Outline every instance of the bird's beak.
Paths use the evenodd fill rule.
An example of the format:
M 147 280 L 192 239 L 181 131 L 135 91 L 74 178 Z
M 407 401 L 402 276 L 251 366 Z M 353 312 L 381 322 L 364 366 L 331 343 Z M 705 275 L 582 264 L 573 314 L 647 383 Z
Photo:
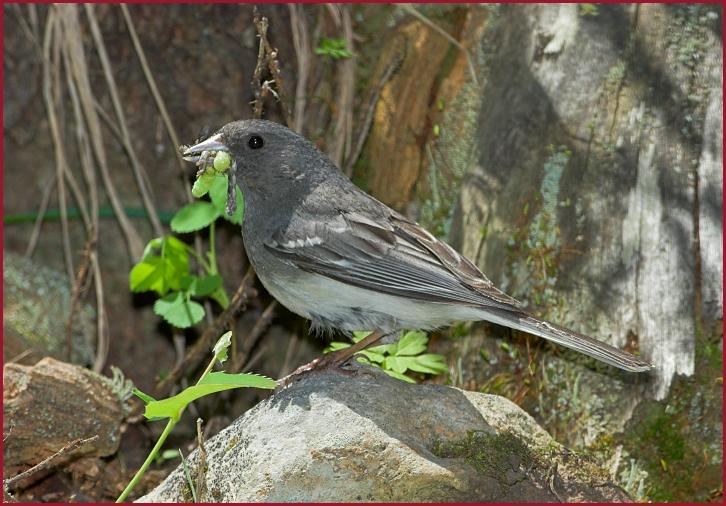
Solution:
M 184 160 L 194 162 L 199 160 L 201 153 L 205 151 L 229 151 L 226 145 L 221 142 L 221 133 L 219 133 L 195 145 L 185 149 L 182 154 Z

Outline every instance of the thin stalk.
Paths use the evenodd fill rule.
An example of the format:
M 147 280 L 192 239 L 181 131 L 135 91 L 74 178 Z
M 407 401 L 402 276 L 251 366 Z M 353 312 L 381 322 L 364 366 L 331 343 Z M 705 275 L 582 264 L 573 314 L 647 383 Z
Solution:
M 194 256 L 194 257 L 207 272 L 211 272 L 211 267 L 204 258 L 204 257 L 197 252 L 195 248 L 185 244 L 186 250 Z
M 124 501 L 128 495 L 138 483 L 156 456 L 173 428 L 182 416 L 184 409 L 181 409 L 176 418 L 170 418 L 164 430 L 153 448 L 140 468 L 116 501 L 116 503 Z M 217 360 L 216 356 L 213 356 L 205 370 L 197 381 L 196 385 L 199 385 L 202 380 L 210 373 L 214 365 Z
M 144 206 L 147 210 L 150 221 L 157 236 L 163 235 L 163 228 L 154 206 L 151 190 L 147 185 L 148 178 L 145 170 L 137 156 L 132 144 L 121 102 L 101 31 L 98 25 L 93 4 L 85 4 L 84 6 L 99 57 L 110 94 L 111 99 L 117 118 L 122 137 L 122 142 L 131 161 L 131 165 Z
M 199 385 L 202 380 L 210 373 L 216 361 L 216 356 L 212 358 L 212 359 L 207 366 L 197 382 L 196 385 Z
M 209 255 L 210 267 L 208 271 L 210 275 L 214 275 L 218 274 L 218 268 L 216 260 L 215 239 L 215 222 L 212 222 L 209 226 L 209 238 L 210 244 Z
M 128 495 L 136 486 L 156 456 L 173 428 L 176 424 L 178 420 L 170 418 L 160 437 L 142 465 L 124 490 L 115 502 L 119 503 L 124 501 Z
M 187 480 L 187 482 L 191 490 L 192 498 L 192 502 L 198 502 L 195 487 L 188 468 L 186 460 L 180 448 L 178 451 L 182 463 L 184 474 Z

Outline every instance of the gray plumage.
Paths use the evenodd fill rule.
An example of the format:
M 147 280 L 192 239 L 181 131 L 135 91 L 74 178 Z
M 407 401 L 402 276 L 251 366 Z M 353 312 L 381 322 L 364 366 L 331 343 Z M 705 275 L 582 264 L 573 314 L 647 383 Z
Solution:
M 378 330 L 389 332 L 405 329 L 431 329 L 449 325 L 453 322 L 485 320 L 537 335 L 625 370 L 637 372 L 649 370 L 652 366 L 642 359 L 592 338 L 536 318 L 523 310 L 518 302 L 495 287 L 475 265 L 413 222 L 359 189 L 321 152 L 308 141 L 282 125 L 262 120 L 246 120 L 229 123 L 210 139 L 188 149 L 184 155 L 192 161 L 201 150 L 226 150 L 232 155 L 235 178 L 246 198 L 243 237 L 248 256 L 261 282 L 276 299 L 290 310 L 313 321 L 316 327 L 349 330 Z

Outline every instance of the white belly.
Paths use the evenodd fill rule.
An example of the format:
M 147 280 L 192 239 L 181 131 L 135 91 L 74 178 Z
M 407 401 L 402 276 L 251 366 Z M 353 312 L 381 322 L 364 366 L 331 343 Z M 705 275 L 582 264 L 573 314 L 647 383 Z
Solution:
M 328 278 L 302 272 L 293 279 L 286 280 L 284 284 L 275 282 L 263 275 L 259 277 L 264 286 L 280 303 L 291 311 L 306 318 L 323 327 L 334 327 L 349 331 L 378 329 L 387 332 L 391 332 L 404 329 L 418 329 L 425 330 L 449 325 L 455 321 L 480 320 L 482 315 L 476 310 L 470 307 L 419 301 L 381 293 L 353 286 Z

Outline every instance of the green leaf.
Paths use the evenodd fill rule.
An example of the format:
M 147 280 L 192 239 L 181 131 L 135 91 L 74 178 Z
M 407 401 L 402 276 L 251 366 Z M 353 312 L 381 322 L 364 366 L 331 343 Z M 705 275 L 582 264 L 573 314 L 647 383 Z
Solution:
M 373 352 L 379 354 L 391 354 L 391 352 L 395 350 L 397 344 L 393 343 L 392 344 L 388 344 L 373 346 L 365 349 L 368 351 Z
M 165 294 L 168 290 L 168 285 L 165 278 L 165 266 L 163 260 L 159 257 L 152 257 L 135 265 L 131 270 L 129 274 L 129 284 L 132 292 L 142 292 L 152 290 L 160 294 Z
M 229 385 L 235 387 L 250 387 L 268 389 L 273 389 L 277 387 L 277 381 L 262 375 L 243 373 L 231 374 L 223 372 L 211 372 L 199 382 L 199 386 L 208 385 Z
M 371 363 L 368 359 L 362 356 L 358 356 L 356 359 L 356 361 L 363 364 L 367 364 L 371 365 L 376 366 L 376 364 Z
M 427 346 L 428 338 L 425 333 L 417 331 L 409 331 L 404 334 L 397 344 L 397 348 L 393 353 L 398 356 L 410 356 L 417 355 L 425 351 Z
M 403 381 L 410 383 L 415 383 L 417 382 L 413 379 L 405 375 L 392 370 L 388 370 L 384 369 L 384 372 L 390 376 Z
M 227 352 L 229 347 L 231 344 L 232 331 L 229 331 L 221 336 L 213 348 L 214 355 L 215 359 L 222 363 L 227 360 L 228 356 Z
M 190 275 L 186 275 L 181 278 L 180 283 L 180 291 L 190 291 L 191 288 L 196 285 L 197 276 Z
M 188 259 L 189 255 L 187 245 L 183 242 L 173 236 L 164 236 L 160 242 L 161 256 L 165 259 L 178 270 L 188 269 Z
M 382 353 L 377 353 L 369 349 L 365 350 L 360 350 L 357 354 L 365 356 L 371 362 L 377 363 L 379 364 L 383 362 L 385 357 Z
M 329 56 L 335 59 L 340 59 L 352 57 L 352 53 L 346 48 L 347 44 L 345 39 L 337 39 L 322 37 L 320 43 L 319 47 L 314 48 L 314 53 L 317 55 L 322 55 Z
M 211 294 L 210 293 L 210 297 L 214 300 L 225 310 L 229 305 L 229 300 L 223 286 L 221 286 Z
M 241 225 L 243 220 L 244 208 L 244 199 L 239 187 L 235 191 L 237 207 L 235 213 L 231 217 L 226 214 L 227 195 L 228 185 L 228 177 L 216 177 L 210 188 L 209 193 L 210 198 L 217 210 L 220 216 L 234 224 Z
M 168 418 L 179 419 L 184 408 L 193 401 L 207 395 L 225 390 L 243 387 L 249 387 L 273 389 L 278 385 L 275 381 L 269 378 L 252 374 L 229 374 L 221 372 L 209 373 L 198 385 L 191 386 L 174 396 L 147 404 L 144 415 L 147 419 Z
M 147 403 L 155 401 L 155 399 L 151 396 L 143 392 L 136 388 L 133 388 L 132 393 L 139 398 L 145 403 Z
M 194 296 L 200 297 L 209 295 L 216 291 L 222 284 L 222 276 L 216 275 L 202 276 L 184 276 L 181 281 L 181 290 L 188 291 Z
M 129 284 L 132 292 L 142 292 L 152 290 L 164 296 L 169 290 L 179 290 L 181 286 L 181 280 L 189 273 L 189 254 L 185 244 L 172 236 L 152 239 L 147 245 L 140 262 L 134 266 L 129 274 Z
M 217 209 L 212 203 L 203 201 L 197 201 L 188 204 L 178 211 L 172 219 L 170 224 L 173 231 L 180 233 L 192 232 L 206 227 L 216 220 L 220 215 Z
M 416 372 L 432 374 L 439 374 L 448 372 L 448 367 L 443 360 L 445 360 L 444 356 L 437 354 L 425 354 L 412 357 L 413 359 L 408 365 L 409 369 Z
M 163 461 L 173 459 L 179 457 L 179 453 L 178 450 L 174 450 L 168 449 L 170 450 L 165 450 L 159 455 L 158 460 Z
M 351 345 L 350 343 L 340 342 L 330 342 L 328 346 L 323 350 L 323 353 L 328 353 L 341 350 L 350 347 Z
M 403 374 L 408 368 L 407 357 L 391 356 L 387 356 L 382 363 L 382 367 L 387 370 L 391 370 Z
M 158 315 L 163 317 L 167 322 L 176 327 L 181 328 L 188 328 L 201 321 L 205 313 L 204 308 L 198 303 L 187 299 L 184 293 L 180 292 L 172 292 L 157 300 L 154 305 L 154 312 Z
M 194 291 L 192 292 L 194 296 L 200 296 L 198 297 L 209 295 L 216 291 L 220 287 L 222 286 L 223 278 L 219 275 L 216 274 L 212 275 L 200 277 L 197 281 Z

